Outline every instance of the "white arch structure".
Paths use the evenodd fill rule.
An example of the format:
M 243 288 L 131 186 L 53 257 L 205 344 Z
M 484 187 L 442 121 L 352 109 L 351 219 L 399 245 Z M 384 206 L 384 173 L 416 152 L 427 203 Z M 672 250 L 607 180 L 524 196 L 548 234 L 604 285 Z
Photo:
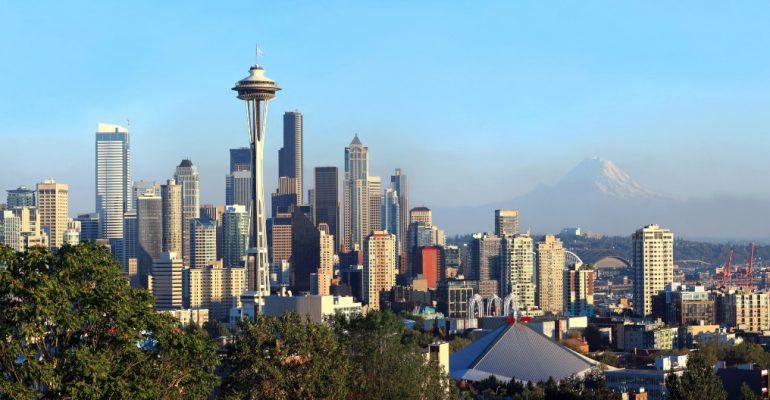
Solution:
M 521 315 L 521 311 L 520 311 L 518 298 L 519 297 L 512 293 L 505 297 L 504 304 L 504 316 L 510 316 L 517 317 Z
M 474 310 L 478 312 L 478 318 L 484 317 L 484 304 L 483 297 L 476 293 L 468 302 L 468 326 L 470 326 L 470 321 L 474 318 L 476 318 Z
M 565 251 L 565 267 L 568 267 L 572 265 L 576 265 L 581 266 L 583 263 L 582 259 L 576 254 L 570 251 Z
M 502 299 L 496 295 L 492 295 L 492 296 L 486 299 L 486 316 L 497 316 L 502 310 Z

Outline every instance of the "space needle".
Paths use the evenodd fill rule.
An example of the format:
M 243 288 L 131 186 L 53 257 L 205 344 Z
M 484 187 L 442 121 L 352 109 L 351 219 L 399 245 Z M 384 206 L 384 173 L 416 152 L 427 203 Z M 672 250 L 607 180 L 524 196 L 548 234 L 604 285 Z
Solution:
M 243 100 L 245 104 L 251 153 L 251 185 L 249 241 L 249 247 L 246 260 L 247 290 L 241 297 L 243 304 L 244 314 L 254 317 L 259 312 L 263 304 L 263 297 L 270 295 L 269 278 L 269 271 L 264 199 L 263 165 L 264 140 L 266 132 L 267 113 L 269 101 L 275 97 L 277 91 L 281 90 L 274 81 L 265 76 L 263 68 L 258 63 L 258 58 L 261 52 L 257 47 L 257 63 L 249 69 L 249 76 L 237 82 L 232 90 L 237 91 L 237 98 Z

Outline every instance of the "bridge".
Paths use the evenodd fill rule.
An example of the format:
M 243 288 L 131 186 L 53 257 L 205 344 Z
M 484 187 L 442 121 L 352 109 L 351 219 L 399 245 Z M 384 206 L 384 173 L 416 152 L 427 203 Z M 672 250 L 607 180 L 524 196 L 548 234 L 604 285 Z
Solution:
M 623 256 L 625 255 L 613 249 L 595 249 L 591 250 L 576 250 L 575 253 L 582 259 L 584 263 L 592 264 L 597 269 L 617 269 L 630 268 L 631 264 L 629 260 Z

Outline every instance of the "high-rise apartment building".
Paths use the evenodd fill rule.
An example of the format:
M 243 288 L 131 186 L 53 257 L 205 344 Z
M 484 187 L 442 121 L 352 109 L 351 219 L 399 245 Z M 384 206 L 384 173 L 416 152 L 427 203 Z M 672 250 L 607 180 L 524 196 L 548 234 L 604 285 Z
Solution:
M 369 228 L 370 232 L 367 232 L 367 236 L 372 231 L 381 230 L 382 222 L 381 211 L 382 213 L 382 187 L 381 178 L 377 176 L 370 176 L 368 179 L 368 185 L 369 193 L 368 197 L 369 201 L 368 210 L 369 214 L 368 219 Z
M 240 296 L 245 288 L 245 268 L 241 267 L 233 268 L 224 268 L 220 265 L 215 264 L 199 268 L 193 268 L 185 269 L 184 289 L 183 303 L 185 308 L 198 309 L 204 308 L 209 310 L 209 318 L 222 321 L 228 321 L 230 309 L 234 307 L 240 307 Z
M 519 209 L 499 209 L 495 211 L 495 235 L 502 237 L 502 236 L 519 234 L 520 227 L 519 224 Z
M 227 205 L 223 217 L 223 264 L 225 268 L 241 267 L 245 265 L 244 262 L 248 247 L 248 240 L 249 218 L 247 208 L 241 205 Z
M 240 170 L 232 172 L 226 176 L 226 191 L 225 195 L 226 201 L 226 205 L 241 205 L 248 208 L 251 196 L 251 172 L 248 170 Z
M 69 219 L 68 197 L 69 189 L 67 184 L 59 183 L 52 179 L 49 179 L 37 184 L 37 200 L 38 204 L 37 209 L 39 217 L 40 229 L 47 232 L 49 239 L 49 244 L 52 249 L 59 249 L 63 244 L 63 238 Z
M 338 177 L 338 171 L 337 167 L 316 167 L 314 170 L 314 190 L 312 215 L 316 226 L 323 224 L 327 225 L 334 240 L 334 248 L 336 252 L 339 248 L 339 200 Z
M 376 231 L 367 237 L 364 249 L 363 292 L 363 302 L 367 303 L 370 309 L 376 310 L 380 310 L 380 292 L 391 290 L 395 284 L 396 271 L 395 240 L 395 235 L 382 231 Z
M 716 299 L 721 304 L 719 308 L 722 312 L 720 319 L 725 325 L 749 332 L 761 332 L 770 330 L 770 293 L 753 291 L 737 290 L 732 290 Z
M 152 267 L 152 292 L 155 298 L 155 306 L 157 310 L 168 310 L 181 309 L 183 306 L 183 274 L 184 266 L 181 260 L 176 253 L 170 252 L 162 252 L 155 261 Z
M 583 316 L 594 317 L 593 308 L 594 303 L 593 299 L 594 293 L 594 271 L 590 266 L 586 266 L 581 263 L 569 265 L 565 271 L 564 286 L 564 311 L 573 316 Z
M 183 243 L 182 222 L 182 186 L 177 184 L 174 179 L 169 179 L 166 184 L 161 186 L 162 212 L 163 231 L 162 244 L 162 251 L 167 252 L 172 252 L 178 255 L 182 254 Z
M 4 244 L 16 251 L 23 251 L 24 245 L 22 238 L 22 227 L 21 218 L 16 215 L 12 210 L 2 210 L 0 213 L 0 244 Z
M 501 250 L 500 283 L 500 297 L 504 298 L 510 294 L 515 295 L 519 305 L 523 310 L 536 307 L 535 290 L 536 283 L 535 274 L 535 266 L 533 241 L 531 237 L 527 235 L 515 235 L 513 236 L 507 236 L 501 240 Z
M 391 178 L 390 187 L 395 191 L 398 198 L 398 208 L 399 212 L 398 233 L 391 231 L 391 233 L 396 234 L 399 248 L 397 254 L 401 254 L 407 250 L 406 243 L 407 231 L 410 223 L 408 211 L 409 210 L 408 191 L 408 182 L 407 175 L 403 174 L 400 168 L 397 168 Z
M 469 258 L 469 265 L 466 269 L 465 274 L 466 279 L 473 280 L 496 280 L 500 279 L 501 238 L 497 236 L 488 234 L 474 234 L 470 243 Z
M 632 236 L 633 245 L 632 258 L 632 265 L 634 272 L 634 312 L 640 316 L 648 316 L 652 314 L 653 297 L 660 291 L 664 289 L 665 285 L 673 281 L 673 247 L 674 235 L 670 230 L 661 228 L 657 225 L 648 225 L 636 231 Z
M 95 182 L 95 197 L 96 211 L 100 217 L 100 238 L 109 239 L 123 239 L 123 214 L 131 208 L 131 189 L 132 185 L 131 176 L 130 147 L 129 133 L 126 128 L 114 124 L 99 123 L 95 139 L 95 163 L 96 167 Z
M 18 189 L 7 190 L 7 198 L 6 205 L 8 209 L 11 209 L 19 207 L 36 207 L 35 198 L 35 191 L 24 186 L 20 186 L 16 188 Z
M 334 238 L 329 232 L 329 227 L 325 224 L 321 224 L 319 227 L 319 248 L 320 252 L 319 265 L 317 272 L 317 279 L 318 295 L 329 295 L 331 282 L 334 272 L 334 257 L 335 251 L 334 242 Z
M 216 259 L 220 261 L 223 257 L 223 215 L 225 211 L 225 205 L 203 204 L 200 207 L 200 218 L 205 219 L 214 220 L 216 227 Z
M 344 244 L 346 248 L 353 249 L 355 245 L 362 249 L 365 239 L 370 231 L 369 222 L 369 210 L 368 165 L 368 148 L 363 145 L 356 134 L 348 147 L 345 148 L 345 173 L 343 185 L 344 211 Z
M 237 171 L 250 171 L 251 167 L 251 153 L 250 149 L 246 147 L 230 149 L 230 173 Z
M 138 195 L 136 212 L 137 216 L 137 272 L 140 285 L 147 287 L 148 283 L 147 277 L 152 274 L 152 269 L 153 261 L 159 259 L 162 252 L 162 235 L 163 231 L 162 216 L 162 203 L 161 196 L 151 193 L 147 193 Z
M 299 205 L 303 204 L 302 200 L 304 176 L 303 171 L 303 118 L 301 112 L 296 111 L 284 113 L 283 120 L 283 146 L 279 151 L 279 178 L 282 177 L 292 178 L 294 186 L 291 191 L 298 196 L 296 200 Z
M 190 220 L 189 234 L 190 242 L 190 268 L 198 268 L 213 264 L 217 259 L 216 255 L 217 231 L 216 221 L 206 218 L 194 218 Z
M 177 184 L 181 185 L 182 189 L 182 258 L 185 265 L 190 265 L 190 220 L 200 217 L 200 188 L 199 175 L 197 169 L 190 160 L 185 159 L 177 166 L 174 178 Z
M 542 241 L 537 243 L 537 287 L 536 304 L 543 311 L 558 314 L 564 310 L 564 274 L 566 259 L 566 251 L 562 244 L 562 242 L 553 235 L 546 235 Z

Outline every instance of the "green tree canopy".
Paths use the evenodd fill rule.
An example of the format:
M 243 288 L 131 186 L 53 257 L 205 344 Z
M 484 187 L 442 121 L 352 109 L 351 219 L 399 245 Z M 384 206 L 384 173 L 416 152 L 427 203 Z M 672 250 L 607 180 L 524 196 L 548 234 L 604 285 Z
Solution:
M 666 386 L 671 400 L 697 400 L 704 399 L 723 400 L 727 399 L 727 394 L 724 389 L 721 381 L 714 372 L 712 365 L 705 354 L 698 352 L 694 352 L 689 355 L 686 370 L 681 377 L 673 374 L 668 375 L 666 382 Z
M 191 334 L 179 328 L 173 317 L 155 312 L 153 298 L 146 290 L 131 288 L 107 249 L 87 242 L 74 247 L 65 246 L 55 255 L 44 249 L 36 248 L 26 252 L 15 252 L 4 246 L 0 248 L 0 292 L 0 337 L 4 338 L 0 343 L 0 397 L 24 399 L 39 398 L 116 398 L 149 399 L 206 398 L 216 383 L 216 376 L 213 371 L 217 364 L 215 344 L 201 335 Z

